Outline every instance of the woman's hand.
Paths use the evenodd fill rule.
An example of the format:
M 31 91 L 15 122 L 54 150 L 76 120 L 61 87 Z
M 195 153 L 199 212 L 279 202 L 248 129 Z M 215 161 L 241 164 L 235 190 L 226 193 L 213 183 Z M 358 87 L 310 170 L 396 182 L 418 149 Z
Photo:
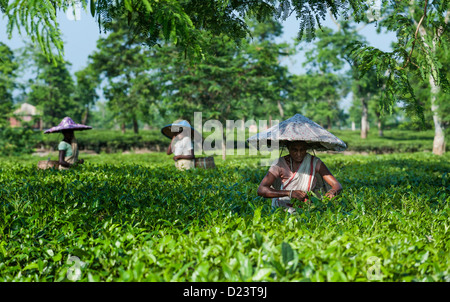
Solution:
M 338 195 L 339 195 L 342 190 L 342 186 L 331 173 L 323 162 L 322 162 L 320 167 L 319 172 L 325 182 L 329 184 L 331 188 L 325 195 L 326 198 L 327 196 L 330 200 Z
M 337 192 L 335 189 L 331 189 L 324 195 L 327 197 L 331 199 L 335 197 L 335 195 L 336 197 L 338 193 Z
M 300 201 L 304 201 L 307 196 L 307 193 L 301 190 L 293 190 L 291 196 L 291 198 L 294 198 L 299 200 Z
M 305 202 L 306 196 L 307 198 L 307 193 L 301 190 L 293 190 L 290 194 L 291 199 L 296 199 L 302 202 Z M 287 203 L 288 206 L 293 207 L 294 207 L 294 202 L 290 203 Z M 297 205 L 300 207 L 302 207 L 302 204 Z

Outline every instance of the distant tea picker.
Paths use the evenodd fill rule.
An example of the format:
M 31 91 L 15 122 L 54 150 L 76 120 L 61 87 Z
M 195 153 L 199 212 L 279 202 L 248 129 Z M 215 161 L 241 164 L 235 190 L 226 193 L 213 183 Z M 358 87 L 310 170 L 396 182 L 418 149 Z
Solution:
M 332 199 L 342 191 L 342 186 L 332 174 L 324 163 L 317 157 L 306 152 L 309 150 L 316 150 L 320 151 L 327 150 L 342 151 L 347 148 L 346 144 L 335 136 L 314 122 L 299 114 L 297 114 L 292 117 L 268 129 L 249 138 L 248 142 L 259 147 L 262 142 L 278 141 L 280 147 L 287 147 L 289 154 L 278 158 L 270 167 L 268 172 L 262 180 L 257 191 L 257 195 L 272 199 L 272 208 L 282 207 L 291 212 L 295 212 L 295 205 L 296 201 L 304 202 L 307 201 L 308 193 L 312 191 L 321 197 L 323 194 Z
M 58 161 L 40 161 L 37 166 L 42 169 L 53 167 L 62 170 L 68 169 L 73 166 L 79 164 L 83 164 L 85 160 L 77 158 L 79 154 L 78 149 L 78 145 L 75 136 L 74 132 L 79 131 L 92 129 L 92 127 L 81 124 L 77 124 L 69 117 L 65 117 L 58 126 L 53 127 L 45 131 L 44 130 L 44 134 L 55 133 L 62 133 L 63 137 L 62 141 L 58 144 Z
M 174 154 L 173 159 L 175 162 L 175 167 L 180 170 L 186 170 L 194 168 L 215 168 L 214 159 L 213 157 L 204 157 L 196 158 L 194 151 L 193 139 L 196 137 L 201 138 L 201 134 L 190 125 L 188 121 L 184 120 L 179 120 L 165 126 L 161 129 L 161 133 L 165 136 L 172 140 L 168 147 L 167 151 L 167 155 Z

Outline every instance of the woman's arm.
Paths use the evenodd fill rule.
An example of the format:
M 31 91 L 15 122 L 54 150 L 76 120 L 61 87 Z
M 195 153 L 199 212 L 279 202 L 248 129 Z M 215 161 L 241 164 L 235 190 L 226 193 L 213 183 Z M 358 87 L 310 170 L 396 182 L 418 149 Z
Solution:
M 271 198 L 284 197 L 288 196 L 299 200 L 304 201 L 307 196 L 306 192 L 299 190 L 278 190 L 271 188 L 272 185 L 276 179 L 276 176 L 269 172 L 268 172 L 261 182 L 256 193 L 260 196 L 267 198 Z M 291 206 L 293 204 L 287 204 Z
M 271 188 L 271 186 L 274 182 L 276 178 L 272 173 L 268 172 L 261 182 L 256 193 L 260 196 L 267 198 L 271 198 L 284 197 L 288 196 L 299 200 L 302 201 L 306 198 L 307 194 L 304 192 L 300 190 L 278 190 Z
M 276 178 L 272 173 L 268 172 L 262 180 L 257 190 L 258 197 L 259 196 L 261 196 L 267 198 L 272 198 L 289 196 L 289 191 L 283 190 L 278 190 L 271 188 L 272 185 L 276 179 Z
M 171 141 L 168 147 L 167 151 L 167 155 L 169 155 L 173 153 L 172 146 L 173 141 L 175 136 L 174 136 Z
M 319 169 L 319 173 L 322 177 L 324 181 L 328 183 L 332 188 L 324 195 L 328 197 L 332 198 L 338 195 L 343 190 L 342 186 L 332 174 L 323 162 L 322 161 Z
M 195 150 L 191 149 L 191 154 L 189 155 L 181 155 L 175 156 L 172 158 L 176 161 L 180 159 L 194 159 L 195 157 L 194 151 Z
M 60 165 L 68 168 L 72 165 L 64 160 L 66 151 L 64 150 L 59 150 L 59 163 Z

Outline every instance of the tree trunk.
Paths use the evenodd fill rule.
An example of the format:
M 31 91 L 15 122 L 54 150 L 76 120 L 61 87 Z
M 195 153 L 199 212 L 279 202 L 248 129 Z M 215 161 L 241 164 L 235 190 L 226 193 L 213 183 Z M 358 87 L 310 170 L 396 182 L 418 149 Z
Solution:
M 331 130 L 331 120 L 329 116 L 327 116 L 327 129 L 330 130 Z
M 86 106 L 86 109 L 84 115 L 83 113 L 82 121 L 81 123 L 85 125 L 87 124 L 88 117 L 89 113 L 89 106 Z
M 133 129 L 135 134 L 138 134 L 139 130 L 138 127 L 138 123 L 136 118 L 133 118 Z
M 442 119 L 439 115 L 439 107 L 436 99 L 440 89 L 438 85 L 434 81 L 438 79 L 437 72 L 437 68 L 430 57 L 431 57 L 427 50 L 426 54 L 426 58 L 431 66 L 431 71 L 429 75 L 430 90 L 431 96 L 431 110 L 433 114 L 433 119 L 435 130 L 435 134 L 433 142 L 433 154 L 439 155 L 443 155 L 445 151 L 445 136 L 442 123 Z M 436 54 L 436 44 L 441 36 L 444 32 L 444 27 L 440 27 L 436 32 L 432 33 L 433 35 L 431 45 L 428 45 L 426 40 L 427 32 L 425 28 L 421 24 L 418 28 L 422 40 L 427 47 L 431 53 Z M 448 24 L 450 15 L 448 11 L 445 17 L 445 24 Z M 414 8 L 415 7 L 411 6 L 411 16 L 414 16 Z M 419 24 L 414 20 L 415 24 L 418 26 Z M 411 4 L 414 4 L 413 0 Z
M 121 128 L 122 134 L 125 134 L 126 128 L 125 130 L 125 125 L 124 121 L 121 125 Z
M 284 116 L 284 111 L 281 103 L 278 99 L 277 104 L 281 118 L 285 117 Z
M 362 108 L 361 127 L 361 137 L 362 139 L 366 139 L 367 138 L 368 128 L 368 107 L 367 103 L 363 97 L 362 100 Z
M 439 87 L 435 83 L 433 78 L 430 74 L 431 97 L 431 110 L 433 114 L 433 120 L 434 124 L 435 132 L 433 143 L 433 154 L 439 155 L 443 155 L 445 151 L 445 136 L 442 123 L 442 120 L 439 115 L 439 108 L 436 102 L 437 95 L 439 91 Z
M 356 125 L 354 121 L 351 122 L 351 127 L 352 131 L 355 131 L 356 129 Z
M 380 120 L 378 122 L 378 133 L 379 137 L 383 137 L 384 136 L 382 124 Z
M 377 123 L 378 133 L 379 137 L 383 137 L 384 133 L 383 135 L 383 127 L 381 119 L 381 113 L 376 111 L 375 113 L 377 118 Z

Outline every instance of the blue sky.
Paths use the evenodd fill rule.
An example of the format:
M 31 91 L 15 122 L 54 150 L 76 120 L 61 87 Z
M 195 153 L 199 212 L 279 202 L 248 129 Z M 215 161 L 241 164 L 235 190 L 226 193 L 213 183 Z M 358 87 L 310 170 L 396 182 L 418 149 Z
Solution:
M 88 56 L 96 49 L 96 42 L 100 36 L 105 36 L 105 33 L 100 33 L 98 25 L 94 18 L 88 12 L 81 10 L 78 20 L 73 20 L 72 14 L 66 14 L 61 11 L 58 15 L 58 20 L 62 32 L 64 43 L 65 59 L 72 64 L 70 69 L 72 73 L 83 68 L 87 65 Z M 363 28 L 360 32 L 367 40 L 370 45 L 378 48 L 384 51 L 390 51 L 390 43 L 395 40 L 395 34 L 376 34 L 376 29 L 374 24 L 369 24 Z M 13 50 L 23 46 L 23 40 L 28 38 L 25 36 L 20 36 L 16 30 L 11 40 L 6 37 L 6 26 L 7 22 L 3 15 L 0 15 L 0 29 L 0 41 L 6 44 Z M 285 41 L 292 44 L 298 32 L 298 22 L 293 15 L 283 23 L 284 27 L 284 34 L 277 42 Z M 281 63 L 289 67 L 290 72 L 295 74 L 304 73 L 304 69 L 302 63 L 303 54 L 300 53 L 293 57 L 283 59 Z M 328 18 L 323 25 L 336 29 L 333 22 Z

